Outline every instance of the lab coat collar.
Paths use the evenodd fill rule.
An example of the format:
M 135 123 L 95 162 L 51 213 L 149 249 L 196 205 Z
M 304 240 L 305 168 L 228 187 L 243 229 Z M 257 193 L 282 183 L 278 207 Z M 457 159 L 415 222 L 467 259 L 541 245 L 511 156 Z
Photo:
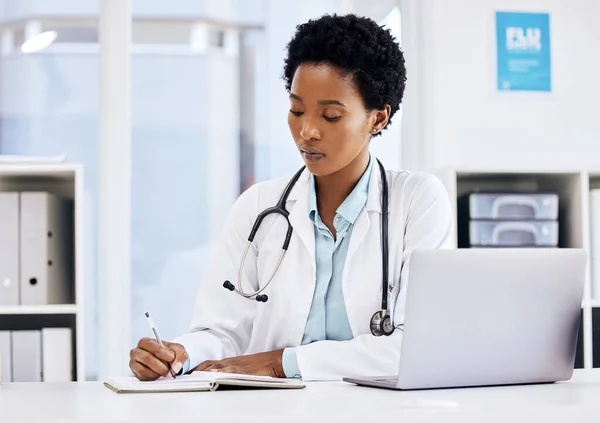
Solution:
M 368 191 L 373 165 L 373 159 L 371 158 L 367 167 L 352 191 L 337 209 L 335 214 L 340 216 L 348 224 L 353 226 L 360 212 L 364 209 L 368 195 Z M 313 175 L 309 175 L 308 205 L 310 218 L 313 223 L 318 226 L 317 220 L 318 210 L 315 179 Z
M 313 273 L 316 269 L 315 258 L 315 237 L 313 224 L 308 215 L 308 210 L 309 182 L 310 172 L 305 168 L 288 197 L 287 209 L 290 210 L 288 219 L 294 230 L 304 245 L 313 265 Z M 367 202 L 364 210 L 357 218 L 349 246 L 347 260 L 351 259 L 358 248 L 370 225 L 369 212 L 376 212 L 381 213 L 381 178 L 378 163 L 373 162 L 373 167 L 370 178 Z M 344 270 L 344 275 L 343 280 L 346 281 L 347 277 Z M 344 291 L 346 288 L 344 281 Z
M 293 188 L 290 193 L 288 197 L 288 201 L 296 201 L 300 198 L 305 197 L 306 199 L 306 204 L 308 208 L 308 205 L 308 199 L 309 179 L 311 174 L 306 167 L 301 174 Z M 288 178 L 291 179 L 292 175 Z M 307 208 L 307 214 L 308 210 Z
M 379 165 L 376 158 L 371 154 L 372 168 L 369 185 L 368 196 L 366 206 L 366 211 L 373 211 L 381 213 L 382 209 L 381 205 L 382 195 L 382 183 Z M 390 181 L 388 181 L 388 192 L 389 190 Z
M 375 157 L 371 154 L 372 165 L 373 167 L 371 172 L 366 207 L 366 211 L 375 211 L 381 213 L 381 200 L 382 190 L 381 177 L 378 164 Z M 299 202 L 299 204 L 294 204 L 294 208 L 291 208 L 290 217 L 295 209 L 299 206 L 305 214 L 304 216 L 307 217 L 309 212 L 308 207 L 309 181 L 311 173 L 305 168 L 288 197 L 288 201 L 292 201 Z

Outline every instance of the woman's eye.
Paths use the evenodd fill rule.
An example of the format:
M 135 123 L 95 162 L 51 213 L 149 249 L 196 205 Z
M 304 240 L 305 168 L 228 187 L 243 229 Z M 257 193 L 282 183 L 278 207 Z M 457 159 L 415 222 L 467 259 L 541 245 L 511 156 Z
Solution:
M 334 122 L 340 120 L 341 118 L 341 116 L 334 117 L 324 116 L 326 115 L 322 116 L 328 121 L 330 122 Z
M 301 112 L 290 110 L 290 114 L 291 113 L 295 116 L 301 116 L 303 112 Z

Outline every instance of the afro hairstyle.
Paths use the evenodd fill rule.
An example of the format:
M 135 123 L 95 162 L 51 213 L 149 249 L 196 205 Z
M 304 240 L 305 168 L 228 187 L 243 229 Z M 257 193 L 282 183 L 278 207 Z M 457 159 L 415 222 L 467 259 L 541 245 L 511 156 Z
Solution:
M 290 92 L 293 78 L 298 67 L 303 63 L 331 65 L 338 68 L 343 76 L 351 76 L 367 110 L 383 110 L 387 104 L 391 107 L 390 118 L 386 126 L 390 125 L 392 116 L 399 110 L 406 84 L 406 72 L 404 56 L 399 46 L 388 29 L 384 29 L 371 19 L 350 14 L 348 15 L 325 15 L 297 26 L 295 34 L 288 44 L 283 75 L 287 91 Z

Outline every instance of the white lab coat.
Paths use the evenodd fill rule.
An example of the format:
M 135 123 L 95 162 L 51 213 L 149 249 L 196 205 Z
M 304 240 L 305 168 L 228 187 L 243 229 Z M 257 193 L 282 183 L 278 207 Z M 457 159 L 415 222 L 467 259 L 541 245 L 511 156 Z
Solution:
M 238 268 L 250 231 L 258 213 L 276 204 L 290 178 L 286 177 L 256 184 L 244 192 L 233 205 L 205 277 L 200 286 L 190 332 L 174 340 L 183 344 L 190 354 L 192 368 L 204 361 L 295 346 L 298 364 L 304 380 L 338 380 L 345 376 L 393 375 L 397 373 L 403 332 L 397 329 L 391 336 L 374 337 L 369 326 L 372 315 L 381 308 L 382 268 L 380 227 L 381 223 L 381 179 L 378 167 L 373 165 L 366 206 L 358 217 L 351 235 L 342 281 L 346 310 L 354 338 L 347 341 L 320 341 L 300 346 L 315 289 L 315 250 L 314 229 L 308 215 L 309 172 L 305 170 L 290 193 L 286 206 L 289 211 L 289 220 L 294 229 L 289 248 L 277 275 L 264 292 L 270 299 L 265 303 L 256 303 L 222 287 L 227 279 L 237 286 Z M 427 173 L 387 170 L 389 192 L 389 275 L 394 288 L 390 298 L 395 326 L 403 323 L 408 271 L 407 260 L 414 249 L 439 248 L 449 233 L 451 222 L 450 202 L 446 191 L 439 179 Z M 246 259 L 243 278 L 243 289 L 247 292 L 264 285 L 273 271 L 279 258 L 287 227 L 285 219 L 280 215 L 272 215 L 264 220 Z

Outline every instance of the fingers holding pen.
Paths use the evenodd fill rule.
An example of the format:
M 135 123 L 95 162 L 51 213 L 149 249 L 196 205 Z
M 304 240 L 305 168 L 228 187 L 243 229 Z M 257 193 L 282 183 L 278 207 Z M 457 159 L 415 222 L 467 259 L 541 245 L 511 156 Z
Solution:
M 138 348 L 148 352 L 157 358 L 167 363 L 173 362 L 175 358 L 175 353 L 168 347 L 168 343 L 163 341 L 163 345 L 160 345 L 156 340 L 149 338 L 142 338 L 138 344 Z
M 136 376 L 140 375 L 145 379 L 153 380 L 161 376 L 166 376 L 169 372 L 169 367 L 154 355 L 146 350 L 138 346 L 130 351 L 130 367 L 132 371 Z

